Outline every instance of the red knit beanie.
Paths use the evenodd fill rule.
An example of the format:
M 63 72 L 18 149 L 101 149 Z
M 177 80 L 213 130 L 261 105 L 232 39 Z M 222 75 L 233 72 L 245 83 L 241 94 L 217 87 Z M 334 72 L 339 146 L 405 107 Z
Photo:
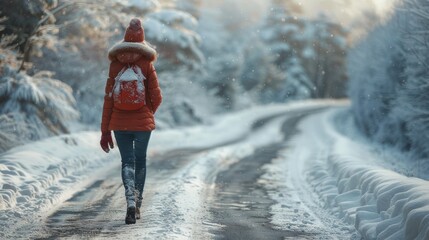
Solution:
M 128 27 L 127 28 L 125 33 L 124 40 L 126 42 L 143 42 L 144 40 L 144 31 L 141 22 L 141 20 L 137 18 L 133 18 L 130 22 Z

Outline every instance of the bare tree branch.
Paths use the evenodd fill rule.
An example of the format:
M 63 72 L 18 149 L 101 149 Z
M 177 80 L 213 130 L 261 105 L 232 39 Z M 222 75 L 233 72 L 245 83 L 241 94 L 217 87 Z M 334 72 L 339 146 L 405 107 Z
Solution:
M 23 54 L 23 58 L 19 67 L 18 72 L 22 71 L 24 68 L 25 62 L 29 61 L 31 51 L 33 44 L 32 40 L 35 35 L 40 32 L 41 27 L 50 19 L 54 18 L 55 21 L 55 14 L 56 14 L 61 11 L 70 6 L 75 5 L 88 4 L 84 2 L 69 2 L 67 3 L 62 4 L 64 5 L 59 6 L 51 11 L 47 10 L 43 11 L 45 12 L 45 16 L 39 21 L 34 29 L 27 39 L 25 41 L 24 49 Z

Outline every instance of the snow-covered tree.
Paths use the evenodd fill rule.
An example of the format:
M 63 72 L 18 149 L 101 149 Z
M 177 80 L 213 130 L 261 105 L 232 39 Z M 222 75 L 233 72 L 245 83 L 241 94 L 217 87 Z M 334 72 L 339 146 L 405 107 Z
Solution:
M 189 125 L 203 122 L 212 113 L 219 110 L 218 108 L 221 104 L 219 98 L 205 89 L 196 81 L 193 80 L 201 76 L 201 74 L 183 69 L 180 71 L 166 71 L 162 72 L 158 75 L 163 93 L 163 102 L 157 113 L 157 124 L 159 128 Z
M 347 78 L 346 69 L 346 52 L 348 47 L 346 41 L 347 33 L 339 24 L 331 23 L 326 17 L 322 16 L 314 20 L 309 20 L 305 21 L 305 25 L 301 40 L 306 43 L 304 47 L 299 53 L 300 57 L 303 61 L 303 65 L 310 80 L 312 81 L 315 88 L 312 92 L 312 97 L 319 98 L 334 98 L 345 97 L 346 93 L 346 82 Z
M 144 14 L 149 13 L 158 9 L 161 7 L 161 3 L 157 0 L 148 0 L 144 1 L 140 0 L 128 0 L 128 3 L 123 4 L 128 7 L 127 11 L 129 11 L 131 13 L 136 13 L 137 16 L 141 14 Z
M 17 145 L 22 144 L 26 140 L 30 139 L 32 130 L 32 126 L 27 124 L 19 112 L 13 112 L 5 114 L 0 114 L 0 152 L 5 151 Z M 19 65 L 19 60 L 18 62 L 16 54 L 13 50 L 12 52 L 13 46 L 12 42 L 16 39 L 16 35 L 3 35 L 0 41 L 0 67 L 5 68 L 6 66 L 10 68 L 11 67 L 17 69 Z M 4 26 L 0 25 L 0 31 L 4 30 Z M 0 19 L 0 24 L 5 21 L 5 19 Z M 3 101 L 7 98 L 1 98 L 0 96 L 0 101 Z
M 47 72 L 41 72 L 33 76 L 29 76 L 22 72 L 18 73 L 16 69 L 14 69 L 7 65 L 3 65 L 1 70 L 2 74 L 0 78 L 0 115 L 9 115 L 18 114 L 22 117 L 18 120 L 23 120 L 23 124 L 31 126 L 32 130 L 30 139 L 37 139 L 55 134 L 68 132 L 67 121 L 76 119 L 79 115 L 75 108 L 75 101 L 72 93 L 72 89 L 67 85 L 59 81 L 52 78 L 52 74 Z
M 411 146 L 413 150 L 425 157 L 429 157 L 429 148 L 427 143 L 429 142 L 429 83 L 429 2 L 424 0 L 405 1 L 406 11 L 398 23 L 402 25 L 400 32 L 403 39 L 403 50 L 406 54 L 405 59 L 406 63 L 405 70 L 402 66 L 406 80 L 403 81 L 403 89 L 399 92 L 398 101 L 400 111 L 406 120 L 406 136 L 410 141 Z
M 278 82 L 282 79 L 279 75 L 276 80 L 272 77 L 274 72 L 276 72 L 276 68 L 274 64 L 274 57 L 268 49 L 268 47 L 261 42 L 259 38 L 255 37 L 248 46 L 244 49 L 244 53 L 243 66 L 241 70 L 240 77 L 240 82 L 243 87 L 243 89 L 247 91 L 258 90 L 260 91 L 263 88 L 265 80 L 270 82 L 274 81 Z
M 1 16 L 7 17 L 4 23 L 4 28 L 2 32 L 0 32 L 0 38 L 7 35 L 16 34 L 16 40 L 11 44 L 17 44 L 21 52 L 24 52 L 24 48 L 27 41 L 34 34 L 34 30 L 41 24 L 52 23 L 53 19 L 49 17 L 45 22 L 39 23 L 43 16 L 47 16 L 45 14 L 58 5 L 58 1 L 54 0 L 34 0 L 30 1 L 24 0 L 15 0 L 13 1 L 0 1 Z
M 56 19 L 56 23 L 62 27 L 58 29 L 58 38 L 51 47 L 42 48 L 43 55 L 39 57 L 34 57 L 33 68 L 28 72 L 35 72 L 43 70 L 47 70 L 55 73 L 55 77 L 66 83 L 72 87 L 75 97 L 78 102 L 77 106 L 80 112 L 84 113 L 81 120 L 85 123 L 96 123 L 100 121 L 99 109 L 101 108 L 104 94 L 103 89 L 107 77 L 108 61 L 106 54 L 110 44 L 119 40 L 122 36 L 119 32 L 124 30 L 128 20 L 121 14 L 121 10 L 130 8 L 129 6 L 104 1 L 94 0 L 86 2 L 79 2 L 85 7 L 72 7 L 64 9 L 61 14 Z
M 5 27 L 1 36 L 5 35 L 16 34 L 16 43 L 20 52 L 21 62 L 19 69 L 19 71 L 30 68 L 26 66 L 33 60 L 31 58 L 35 56 L 42 57 L 42 47 L 52 48 L 55 45 L 58 28 L 62 27 L 57 21 L 58 15 L 64 15 L 64 11 L 68 8 L 75 7 L 79 4 L 77 3 L 67 1 L 47 0 L 23 1 L 19 0 L 12 4 L 12 1 L 3 1 L 0 3 L 4 8 L 9 10 L 3 13 L 6 19 Z
M 241 59 L 234 55 L 223 52 L 223 56 L 218 58 L 212 58 L 208 59 L 207 63 L 209 68 L 204 77 L 204 85 L 209 93 L 214 95 L 218 97 L 221 103 L 224 110 L 230 110 L 234 109 L 236 101 L 236 96 L 239 92 L 237 88 L 238 88 L 239 71 L 239 67 Z
M 197 19 L 199 19 L 200 18 L 202 1 L 204 0 L 177 0 L 176 4 L 177 8 L 178 9 L 180 10 L 188 13 L 195 17 Z
M 278 101 L 282 102 L 293 99 L 306 98 L 312 96 L 312 92 L 315 87 L 309 78 L 304 68 L 300 54 L 304 46 L 304 42 L 300 37 L 305 26 L 305 22 L 296 17 L 288 10 L 292 2 L 283 0 L 273 0 L 269 13 L 262 27 L 261 34 L 262 39 L 274 56 L 274 63 L 283 76 L 281 83 L 275 81 L 265 82 L 266 89 L 269 89 L 274 101 Z
M 404 63 L 400 38 L 400 35 L 396 33 L 397 29 L 397 25 L 392 22 L 390 25 L 378 27 L 371 32 L 366 40 L 358 45 L 351 51 L 348 64 L 350 83 L 349 96 L 351 97 L 356 123 L 363 131 L 367 135 L 383 142 L 395 144 L 401 142 L 401 125 L 399 117 L 395 119 L 395 123 L 389 120 L 397 104 L 397 95 L 403 86 L 404 75 L 403 70 Z M 388 134 L 382 130 L 385 124 L 389 124 Z
M 173 70 L 181 67 L 185 67 L 191 69 L 199 69 L 201 65 L 204 61 L 204 57 L 199 47 L 201 39 L 196 30 L 198 22 L 193 16 L 188 13 L 173 9 L 165 9 L 148 14 L 144 20 L 145 31 L 145 35 L 147 39 L 151 44 L 155 45 L 159 55 L 158 69 L 161 71 L 166 70 Z
M 13 32 L 10 34 L 3 33 L 0 43 L 0 125 L 1 132 L 0 137 L 0 150 L 4 150 L 29 140 L 38 139 L 55 134 L 68 132 L 67 121 L 76 119 L 79 115 L 75 108 L 75 100 L 72 94 L 71 88 L 66 84 L 52 78 L 52 74 L 48 72 L 39 72 L 30 76 L 26 71 L 19 71 L 22 61 L 17 58 L 20 54 L 15 51 L 13 41 L 19 36 Z M 0 26 L 0 30 L 6 30 L 7 26 Z M 1 22 L 7 23 L 4 18 Z
M 429 152 L 427 146 L 429 131 L 428 123 L 429 119 L 429 99 L 427 93 L 429 89 L 429 69 L 427 64 L 429 54 L 429 27 L 428 2 L 421 0 L 408 0 L 403 2 L 391 19 L 382 24 L 369 34 L 367 38 L 363 41 L 350 53 L 349 64 L 351 82 L 350 87 L 350 95 L 353 101 L 352 107 L 357 124 L 367 136 L 377 141 L 398 147 L 403 150 L 410 151 L 417 158 L 428 158 Z
M 335 97 L 344 96 L 345 73 L 344 58 L 345 43 L 344 34 L 339 26 L 320 19 L 316 20 L 300 19 L 301 13 L 299 5 L 289 0 L 277 0 L 272 2 L 269 12 L 265 18 L 263 24 L 256 29 L 256 36 L 247 34 L 248 39 L 244 54 L 244 63 L 240 78 L 240 82 L 245 90 L 259 91 L 259 102 L 283 102 L 296 99 L 315 97 Z M 324 64 L 325 59 L 328 63 Z

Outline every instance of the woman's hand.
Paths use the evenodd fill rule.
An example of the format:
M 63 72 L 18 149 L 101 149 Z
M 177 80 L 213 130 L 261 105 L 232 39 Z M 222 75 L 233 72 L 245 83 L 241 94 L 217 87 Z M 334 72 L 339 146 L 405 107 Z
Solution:
M 105 132 L 102 132 L 101 140 L 100 141 L 100 145 L 103 150 L 107 153 L 112 149 L 114 148 L 113 140 L 112 139 L 111 132 L 109 131 Z

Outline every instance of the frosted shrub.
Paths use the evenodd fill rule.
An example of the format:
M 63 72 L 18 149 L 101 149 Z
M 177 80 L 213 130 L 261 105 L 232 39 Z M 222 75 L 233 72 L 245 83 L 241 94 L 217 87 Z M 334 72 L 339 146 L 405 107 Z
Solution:
M 406 19 L 406 23 L 403 24 L 402 36 L 405 48 L 406 55 L 405 57 L 406 63 L 404 75 L 407 77 L 404 85 L 405 87 L 399 93 L 398 99 L 400 111 L 397 111 L 406 119 L 406 135 L 410 140 L 411 148 L 420 156 L 429 157 L 429 94 L 429 47 L 428 43 L 429 37 L 429 5 L 428 1 L 420 0 L 418 1 L 407 1 L 406 5 L 408 10 L 403 15 L 403 19 Z
M 79 115 L 74 107 L 75 101 L 73 97 L 71 88 L 66 84 L 52 78 L 52 74 L 48 72 L 41 72 L 33 76 L 26 75 L 24 72 L 17 73 L 16 69 L 12 68 L 8 65 L 3 65 L 1 68 L 2 75 L 0 78 L 0 115 L 2 120 L 0 124 L 4 124 L 0 128 L 8 128 L 10 125 L 10 119 L 15 119 L 15 128 L 28 129 L 26 137 L 20 136 L 25 140 L 39 139 L 54 134 L 69 132 L 66 126 L 66 121 L 76 119 Z M 26 131 L 17 131 L 16 134 Z

